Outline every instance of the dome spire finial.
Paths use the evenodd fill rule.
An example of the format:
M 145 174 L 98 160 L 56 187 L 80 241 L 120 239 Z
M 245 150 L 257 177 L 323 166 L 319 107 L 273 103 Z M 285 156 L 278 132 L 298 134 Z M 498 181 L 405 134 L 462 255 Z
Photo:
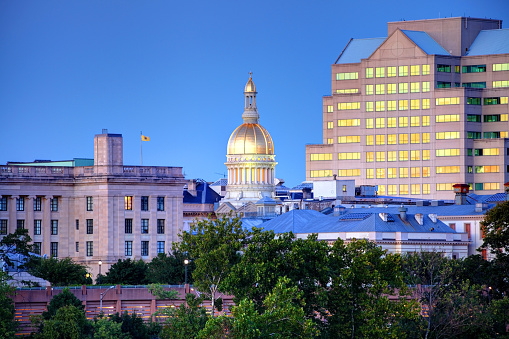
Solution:
M 245 86 L 244 94 L 245 96 L 245 110 L 242 116 L 244 122 L 249 123 L 258 123 L 259 116 L 256 105 L 256 94 L 257 94 L 255 85 L 252 79 L 252 73 L 250 70 L 249 75 L 249 79 Z

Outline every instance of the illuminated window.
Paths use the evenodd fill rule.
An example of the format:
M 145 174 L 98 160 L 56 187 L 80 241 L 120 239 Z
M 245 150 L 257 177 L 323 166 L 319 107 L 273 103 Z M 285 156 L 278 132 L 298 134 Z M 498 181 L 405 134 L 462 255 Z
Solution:
M 411 184 L 411 193 L 412 195 L 416 195 L 420 194 L 420 185 L 418 184 Z
M 411 167 L 410 170 L 410 176 L 413 178 L 417 178 L 421 176 L 421 168 L 419 167 Z
M 437 183 L 436 186 L 436 190 L 439 191 L 446 191 L 453 190 L 453 184 L 451 183 Z
M 420 65 L 411 65 L 410 67 L 411 71 L 411 75 L 420 75 Z
M 408 83 L 399 83 L 398 85 L 399 91 L 397 91 L 401 94 L 406 93 L 408 93 Z
M 436 104 L 437 106 L 444 105 L 455 105 L 460 103 L 459 98 L 460 97 L 449 97 L 447 98 L 436 98 Z
M 366 152 L 366 162 L 373 162 L 374 160 L 374 152 Z
M 435 116 L 437 124 L 438 123 L 455 122 L 459 122 L 460 117 L 459 114 L 447 114 L 445 115 L 437 115 Z
M 408 110 L 408 100 L 399 100 L 399 110 Z
M 422 150 L 422 160 L 430 160 L 430 150 Z
M 374 127 L 373 120 L 375 119 L 370 118 L 365 120 L 367 130 L 368 129 L 372 129 Z
M 376 94 L 385 94 L 385 84 L 377 84 L 376 87 Z
M 375 171 L 377 171 L 376 178 L 385 178 L 385 169 L 382 168 L 381 170 L 380 168 Z
M 332 170 L 311 170 L 310 173 L 310 177 L 331 177 L 332 175 Z
M 399 144 L 408 144 L 408 134 L 404 133 L 406 134 L 399 134 Z
M 366 107 L 366 112 L 372 112 L 373 110 L 373 106 L 374 108 L 373 102 L 367 102 L 365 103 Z
M 430 184 L 423 184 L 422 191 L 423 189 L 423 194 L 430 194 Z
M 422 65 L 422 75 L 429 75 L 430 73 L 430 65 Z
M 385 162 L 385 152 L 383 151 L 379 152 L 376 152 L 376 161 L 379 162 Z
M 327 140 L 327 144 L 333 144 L 334 143 L 334 139 L 332 138 L 328 138 Z
M 399 66 L 399 76 L 408 76 L 408 66 Z
M 132 205 L 133 197 L 131 196 L 125 196 L 125 210 L 132 210 Z
M 385 111 L 385 101 L 376 101 L 376 106 L 375 108 L 377 112 L 381 111 Z
M 493 64 L 493 71 L 505 71 L 509 70 L 509 63 L 502 63 L 498 64 Z
M 408 151 L 399 151 L 399 161 L 408 161 Z
M 397 88 L 396 84 L 387 84 L 387 94 L 396 94 L 397 92 Z
M 430 167 L 422 167 L 422 177 L 430 177 Z
M 385 135 L 376 135 L 375 142 L 376 140 L 376 145 L 385 145 Z
M 365 71 L 366 78 L 373 78 L 373 68 L 366 68 Z
M 410 160 L 412 161 L 416 161 L 420 160 L 420 150 L 413 150 L 411 151 L 410 152 Z
M 376 128 L 385 128 L 385 118 L 376 118 Z
M 358 79 L 358 72 L 348 72 L 346 73 L 337 73 L 336 76 L 336 80 L 353 80 Z
M 484 188 L 482 189 L 487 190 L 499 190 L 499 183 L 484 183 Z
M 454 139 L 458 139 L 459 137 L 459 132 L 455 131 L 457 132 L 436 132 L 436 136 L 435 139 L 437 140 Z
M 436 169 L 436 173 L 439 174 L 458 173 L 460 172 L 460 166 L 437 166 Z
M 410 122 L 412 127 L 416 127 L 420 126 L 420 120 L 419 116 L 413 116 L 410 118 Z
M 338 138 L 338 142 L 339 144 L 348 143 L 360 143 L 360 136 L 339 136 Z
M 422 92 L 429 92 L 430 90 L 430 82 L 422 82 Z
M 387 144 L 392 145 L 398 144 L 397 143 L 397 135 L 395 134 L 388 134 L 387 137 Z
M 360 126 L 360 119 L 341 119 L 337 121 L 338 128 L 339 127 L 347 127 Z
M 339 153 L 338 154 L 338 159 L 341 160 L 359 160 L 360 158 L 360 152 L 341 152 Z
M 396 109 L 396 101 L 394 100 L 390 101 L 387 101 L 387 110 L 390 111 L 395 111 Z
M 388 190 L 387 194 L 390 195 L 397 195 L 398 191 L 397 193 L 397 185 L 389 185 L 387 186 Z
M 373 179 L 374 177 L 374 169 L 366 169 L 366 178 L 369 179 Z
M 366 85 L 366 95 L 373 95 L 373 87 L 375 86 L 371 85 Z
M 457 65 L 453 67 L 455 67 L 455 73 L 460 73 L 460 66 Z
M 408 185 L 406 184 L 401 184 L 400 186 L 399 184 L 400 195 L 408 195 Z
M 373 135 L 367 135 L 366 138 L 366 145 L 372 145 L 374 144 L 374 140 Z
M 397 75 L 396 72 L 396 67 L 387 67 L 387 77 L 395 77 Z
M 361 170 L 359 169 L 344 169 L 342 170 L 338 170 L 338 176 L 341 177 L 347 177 L 356 176 L 360 176 Z
M 422 133 L 422 142 L 423 144 L 430 143 L 430 133 Z
M 420 92 L 420 83 L 418 82 L 411 82 L 410 85 L 410 92 L 412 93 L 416 93 Z
M 332 160 L 332 153 L 325 153 L 321 154 L 310 154 L 310 161 L 323 161 Z
M 399 117 L 399 127 L 408 127 L 408 117 Z
M 397 127 L 397 121 L 395 117 L 389 117 L 391 118 L 387 118 L 387 127 L 389 128 L 393 128 Z
M 422 116 L 422 126 L 429 126 L 430 124 L 430 117 L 428 116 Z
M 334 125 L 335 124 L 331 121 L 329 122 L 327 122 L 327 129 L 333 129 Z
M 420 100 L 418 99 L 413 99 L 409 102 L 411 102 L 411 107 L 410 105 L 411 110 L 416 110 L 420 109 Z
M 492 165 L 488 166 L 487 165 L 483 166 L 475 166 L 475 173 L 499 173 L 500 169 L 498 165 Z
M 397 178 L 397 168 L 388 168 L 387 171 L 387 177 L 390 178 Z
M 385 77 L 385 68 L 383 67 L 376 67 L 375 71 L 375 75 L 377 78 L 381 78 Z
M 333 105 L 328 105 L 327 108 L 327 112 L 329 113 L 333 112 Z
M 509 81 L 505 81 L 506 80 L 502 81 L 493 81 L 493 88 L 509 87 Z
M 336 93 L 341 94 L 348 94 L 359 93 L 359 89 L 357 88 L 351 88 L 349 89 L 338 89 L 337 88 Z
M 338 103 L 338 110 L 353 110 L 360 109 L 360 102 L 350 102 L 346 103 Z
M 397 151 L 388 151 L 387 154 L 387 160 L 388 162 L 392 162 L 397 161 Z
M 420 142 L 420 134 L 418 133 L 411 133 L 410 136 L 410 143 L 415 144 L 421 143 Z
M 386 193 L 385 189 L 385 185 L 378 185 L 378 187 L 377 194 L 380 195 L 385 195 Z

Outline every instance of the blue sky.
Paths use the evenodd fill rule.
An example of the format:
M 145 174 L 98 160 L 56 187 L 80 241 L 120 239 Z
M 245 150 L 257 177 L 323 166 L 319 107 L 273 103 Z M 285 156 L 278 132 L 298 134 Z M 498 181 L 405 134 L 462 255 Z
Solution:
M 93 157 L 93 136 L 104 128 L 124 136 L 124 164 L 140 165 L 140 130 L 152 140 L 143 144 L 143 164 L 158 166 L 182 166 L 187 178 L 202 178 L 211 182 L 225 174 L 226 146 L 231 132 L 240 124 L 244 105 L 243 89 L 251 70 L 258 92 L 257 102 L 261 123 L 273 136 L 277 158 L 276 176 L 284 179 L 290 187 L 305 180 L 305 144 L 322 142 L 322 96 L 330 93 L 330 67 L 350 38 L 386 37 L 387 21 L 393 21 L 458 16 L 502 19 L 504 27 L 509 27 L 509 0 L 460 1 L 287 1 L 182 1 L 74 0 L 70 1 L 38 0 L 1 0 L 0 5 L 0 107 L 2 146 L 0 150 L 0 165 L 10 161 L 32 161 L 36 159 L 66 160 L 75 157 Z

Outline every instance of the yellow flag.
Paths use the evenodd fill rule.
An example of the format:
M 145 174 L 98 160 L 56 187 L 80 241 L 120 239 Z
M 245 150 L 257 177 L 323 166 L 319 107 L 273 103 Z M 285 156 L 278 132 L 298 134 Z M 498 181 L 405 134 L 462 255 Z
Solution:
M 144 141 L 150 141 L 150 137 L 142 135 L 141 136 L 141 140 Z

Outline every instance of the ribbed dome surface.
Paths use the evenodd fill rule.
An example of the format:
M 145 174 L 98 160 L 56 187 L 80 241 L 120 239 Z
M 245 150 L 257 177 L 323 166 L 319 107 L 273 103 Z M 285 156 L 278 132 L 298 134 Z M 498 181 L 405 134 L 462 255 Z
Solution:
M 274 155 L 274 148 L 272 138 L 266 129 L 262 125 L 251 123 L 244 123 L 235 129 L 231 135 L 228 143 L 227 154 L 230 155 L 238 155 L 259 154 Z
M 251 77 L 250 75 L 250 77 L 247 83 L 246 83 L 244 92 L 256 92 L 256 88 L 254 83 Z

